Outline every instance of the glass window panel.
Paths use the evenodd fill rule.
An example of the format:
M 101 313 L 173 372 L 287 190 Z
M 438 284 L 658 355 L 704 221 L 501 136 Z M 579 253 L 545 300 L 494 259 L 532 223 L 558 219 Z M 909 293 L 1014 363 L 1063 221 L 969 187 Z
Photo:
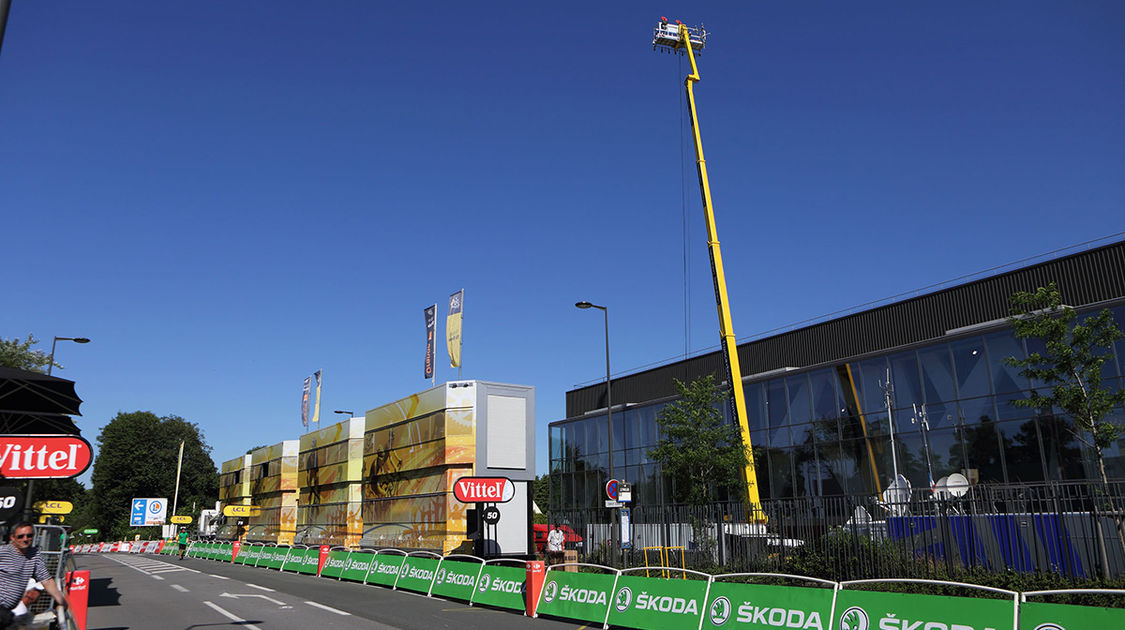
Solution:
M 944 343 L 934 347 L 918 350 L 921 368 L 923 393 L 927 404 L 931 403 L 954 400 L 957 398 L 954 384 L 952 363 L 948 345 Z
M 586 425 L 589 420 L 580 420 L 575 422 L 574 427 L 574 447 L 576 460 L 584 458 L 585 454 L 588 452 L 586 446 Z
M 929 487 L 928 474 L 926 459 L 926 451 L 921 432 L 914 428 L 896 434 L 895 445 L 898 461 L 899 473 L 905 476 L 911 484 L 913 488 L 922 489 Z
M 829 369 L 815 371 L 809 374 L 812 403 L 811 417 L 815 419 L 836 418 L 844 406 L 839 401 L 836 389 L 836 376 L 834 370 Z
M 1007 473 L 1009 482 L 1037 482 L 1045 480 L 1038 432 L 1035 419 L 1031 418 L 1023 421 L 997 423 L 1003 447 Z
M 769 448 L 763 445 L 758 445 L 753 447 L 752 452 L 754 460 L 760 498 L 765 499 L 774 498 L 772 492 L 770 474 L 770 466 L 768 454 Z
M 779 440 L 778 432 L 787 426 L 787 403 L 784 382 L 780 380 L 769 381 L 766 387 L 767 398 L 766 403 L 770 429 L 770 442 L 772 446 L 787 445 L 787 437 L 783 440 Z
M 968 459 L 969 480 L 977 483 L 1003 483 L 1005 480 L 999 445 L 996 423 L 990 419 L 976 423 L 968 423 L 963 429 L 964 448 Z
M 981 422 L 995 420 L 996 416 L 993 398 L 988 396 L 980 398 L 959 400 L 959 406 L 962 422 L 967 425 L 972 425 Z
M 747 386 L 744 390 L 746 398 L 748 421 L 749 428 L 752 432 L 757 429 L 763 428 L 767 426 L 767 422 L 765 414 L 765 399 L 762 383 L 756 383 Z
M 1085 479 L 1081 443 L 1074 437 L 1072 421 L 1063 415 L 1049 414 L 1039 415 L 1037 422 L 1046 460 L 1047 476 L 1052 480 L 1067 479 Z
M 633 410 L 629 410 L 624 413 L 625 422 L 626 426 L 625 433 L 627 437 L 627 441 L 623 442 L 622 447 L 631 446 L 641 446 L 642 444 L 640 429 L 640 419 L 638 414 Z
M 608 427 L 606 417 L 596 417 L 587 422 L 587 448 L 589 453 L 593 454 L 607 450 L 608 442 Z
M 964 444 L 961 438 L 961 430 L 956 427 L 929 431 L 925 436 L 928 441 L 931 460 L 934 472 L 935 481 L 956 472 L 960 472 L 965 467 Z
M 658 435 L 658 429 L 656 421 L 656 410 L 651 407 L 647 407 L 636 410 L 638 421 L 640 437 L 639 443 L 631 446 L 655 446 L 659 440 Z
M 808 423 L 811 418 L 811 406 L 808 381 L 807 375 L 792 376 L 785 379 L 788 395 L 790 424 Z
M 992 392 L 999 394 L 1021 391 L 1028 388 L 1027 380 L 1019 374 L 1019 369 L 1006 364 L 1006 359 L 1013 357 L 1022 360 L 1025 356 L 1022 342 L 1009 330 L 988 334 L 985 338 L 989 361 L 989 366 L 992 377 Z
M 811 446 L 814 442 L 814 425 L 807 423 L 790 427 L 790 439 L 792 445 L 799 446 Z
M 1121 448 L 1125 445 L 1125 437 L 1119 439 L 1103 450 L 1103 456 L 1107 477 L 1111 479 L 1125 477 L 1125 449 Z M 1119 425 L 1125 425 L 1125 409 L 1118 407 L 1105 418 L 1106 421 Z M 1097 477 L 1100 478 L 1100 472 Z
M 1045 354 L 1046 350 L 1044 342 L 1038 338 L 1028 338 L 1023 341 L 1025 341 L 1026 349 L 1029 356 L 1032 354 L 1038 353 L 1042 355 Z M 1035 379 L 1030 382 L 1030 387 L 1037 389 L 1041 389 L 1044 387 L 1044 383 L 1039 379 Z
M 632 444 L 632 436 L 630 436 L 627 428 L 628 426 L 627 416 L 629 412 L 617 413 L 613 415 L 613 449 L 617 450 L 624 448 L 626 444 Z
M 549 456 L 551 460 L 556 460 L 561 458 L 562 438 L 562 432 L 561 427 L 556 425 L 549 428 Z
M 794 449 L 793 454 L 796 475 L 794 485 L 797 496 L 821 496 L 820 471 L 820 462 L 815 449 L 811 443 Z
M 891 365 L 894 396 L 894 406 L 902 408 L 909 408 L 914 404 L 919 404 L 923 402 L 917 353 L 912 351 L 892 355 L 889 359 Z
M 860 388 L 862 403 L 862 412 L 869 414 L 885 409 L 883 383 L 886 383 L 888 365 L 885 357 L 878 357 L 860 362 L 859 367 L 860 376 L 856 386 Z M 853 368 L 853 377 L 855 372 Z
M 988 376 L 988 368 L 984 350 L 983 337 L 971 337 L 951 343 L 959 399 L 970 398 L 988 395 L 990 391 L 990 384 Z
M 1101 376 L 1103 380 L 1116 378 L 1117 374 L 1116 364 L 1112 346 L 1108 347 L 1103 346 L 1096 349 L 1095 354 L 1101 356 L 1106 356 L 1106 361 L 1102 364 Z M 1097 317 L 1104 309 L 1099 309 L 1081 314 L 1076 321 L 1081 324 L 1088 324 L 1090 320 Z
M 772 489 L 772 497 L 777 498 L 792 497 L 794 494 L 792 464 L 792 460 L 788 449 L 770 449 L 769 458 L 770 481 Z

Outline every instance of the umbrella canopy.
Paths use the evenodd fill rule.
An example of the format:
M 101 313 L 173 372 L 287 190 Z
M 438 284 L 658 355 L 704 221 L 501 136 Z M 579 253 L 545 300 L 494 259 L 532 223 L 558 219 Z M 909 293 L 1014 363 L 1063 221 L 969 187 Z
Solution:
M 82 401 L 76 394 L 73 381 L 34 372 L 4 367 L 0 367 L 0 413 L 5 412 L 24 414 L 71 415 L 81 415 L 79 408 Z
M 38 414 L 7 412 L 0 412 L 0 434 L 57 434 L 80 435 L 81 431 L 68 416 L 57 414 Z

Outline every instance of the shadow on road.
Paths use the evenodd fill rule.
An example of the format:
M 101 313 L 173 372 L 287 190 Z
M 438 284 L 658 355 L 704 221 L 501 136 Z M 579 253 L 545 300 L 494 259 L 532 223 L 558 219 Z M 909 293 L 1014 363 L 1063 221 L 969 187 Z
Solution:
M 90 587 L 88 603 L 88 607 L 107 606 L 116 606 L 120 605 L 120 594 L 117 589 L 111 586 L 112 578 L 95 578 L 90 580 Z M 114 628 L 108 628 L 104 630 L 119 630 Z

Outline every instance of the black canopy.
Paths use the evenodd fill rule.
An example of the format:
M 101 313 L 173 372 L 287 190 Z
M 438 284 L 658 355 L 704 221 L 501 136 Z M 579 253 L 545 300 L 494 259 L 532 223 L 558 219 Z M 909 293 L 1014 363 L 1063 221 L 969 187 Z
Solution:
M 4 367 L 0 367 L 0 413 L 63 415 L 81 415 L 79 408 L 82 401 L 76 394 L 73 381 L 34 372 Z

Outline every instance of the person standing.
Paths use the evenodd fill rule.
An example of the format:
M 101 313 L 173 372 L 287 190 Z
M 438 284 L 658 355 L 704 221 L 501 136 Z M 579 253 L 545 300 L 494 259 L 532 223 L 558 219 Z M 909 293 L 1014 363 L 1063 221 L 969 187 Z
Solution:
M 178 546 L 179 556 L 181 560 L 185 557 L 188 546 L 188 533 L 186 528 L 181 528 L 178 537 Z
M 17 522 L 11 530 L 9 544 L 0 546 L 0 617 L 0 628 L 10 628 L 14 622 L 24 622 L 30 615 L 23 600 L 30 581 L 39 582 L 60 607 L 68 607 L 68 601 L 55 583 L 36 547 L 32 546 L 34 527 L 28 522 Z
M 552 564 L 557 564 L 563 560 L 563 555 L 565 537 L 564 533 L 556 526 L 550 529 L 547 538 L 548 561 Z

